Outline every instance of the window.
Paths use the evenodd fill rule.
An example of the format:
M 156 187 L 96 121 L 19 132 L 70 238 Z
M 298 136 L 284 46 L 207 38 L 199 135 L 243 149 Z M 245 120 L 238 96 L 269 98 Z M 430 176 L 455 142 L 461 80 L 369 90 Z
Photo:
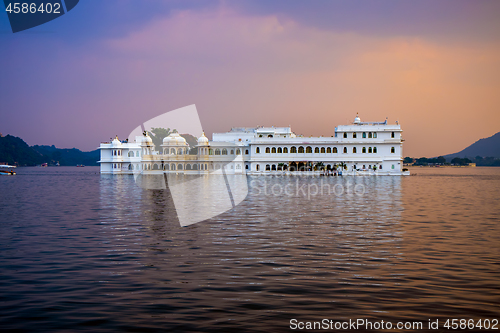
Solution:
M 178 150 L 178 155 L 182 155 L 183 153 L 182 149 L 180 147 Z
M 178 164 L 178 170 L 183 170 L 183 165 L 182 164 Z
M 366 147 L 362 147 L 362 153 L 366 153 Z
M 173 148 L 170 149 L 170 154 L 176 154 L 176 150 Z
M 222 155 L 227 155 L 227 149 L 223 148 L 225 149 L 222 149 Z
M 372 147 L 369 147 L 368 149 L 368 153 L 372 153 Z
M 344 147 L 344 148 L 343 152 L 346 153 L 347 153 L 347 147 Z
M 158 164 L 155 163 L 153 166 L 153 170 L 159 170 L 159 168 Z
M 369 132 L 368 134 L 368 138 L 372 138 L 372 132 Z
M 216 148 L 218 149 L 215 149 L 215 155 L 221 155 L 221 153 L 220 149 Z
M 269 133 L 268 138 L 272 138 L 274 136 L 270 134 Z
M 304 153 L 304 147 L 300 146 L 298 149 L 298 153 Z
M 357 149 L 358 148 L 354 147 L 353 146 L 352 153 L 357 153 Z
M 263 137 L 262 133 L 261 135 L 260 133 L 259 137 Z
M 324 154 L 325 153 L 325 149 L 323 146 L 321 149 L 321 153 Z
M 335 154 L 339 153 L 338 152 L 337 147 L 334 147 L 332 152 Z
M 165 170 L 169 170 L 170 169 L 169 164 L 165 164 L 164 167 Z
M 373 138 L 377 138 L 377 134 L 375 131 L 373 134 Z
M 379 165 L 379 169 L 382 169 L 382 165 Z
M 186 164 L 186 170 L 191 170 L 191 164 Z
M 256 147 L 256 152 L 257 154 L 260 153 L 260 148 L 258 147 Z
M 139 151 L 136 152 L 136 157 L 139 157 L 140 155 Z
M 353 138 L 357 138 L 357 135 L 355 131 L 353 134 Z
M 395 147 L 391 147 L 391 153 L 395 153 Z
M 260 168 L 258 164 L 256 166 L 256 171 L 259 171 Z
M 270 171 L 270 166 L 268 163 L 266 166 L 266 171 Z
M 284 154 L 288 153 L 288 148 L 286 147 L 283 148 L 283 153 L 286 153 Z
M 392 164 L 391 169 L 395 169 L 395 165 L 393 165 Z
M 362 138 L 366 138 L 366 132 L 363 132 L 362 134 Z
M 345 138 L 347 138 L 347 133 L 344 133 L 343 136 Z
M 128 157 L 134 157 L 134 152 L 133 151 L 129 151 L 128 153 Z
M 282 153 L 282 149 L 280 146 L 277 150 L 277 153 L 281 154 Z
M 247 148 L 245 151 L 246 156 L 247 155 L 249 154 L 249 150 Z
M 175 164 L 172 164 L 171 166 L 171 170 L 176 170 Z
M 267 147 L 266 146 L 265 153 L 269 154 L 270 153 L 270 149 L 271 148 Z
M 271 150 L 271 153 L 275 154 L 276 153 L 276 149 L 274 146 Z
M 239 149 L 236 150 L 236 155 L 240 155 L 241 154 L 241 150 Z
M 395 138 L 395 132 L 392 132 L 391 134 L 391 138 Z
M 319 149 L 317 146 L 314 151 L 315 153 L 319 153 Z
M 326 151 L 328 154 L 332 152 L 331 146 L 330 148 L 329 146 L 326 150 Z
M 245 169 L 248 170 L 248 165 L 245 165 Z
M 373 147 L 373 153 L 377 153 L 377 147 Z
M 363 169 L 366 169 L 366 165 L 363 165 Z
M 290 153 L 297 153 L 297 150 L 295 146 L 292 146 L 290 149 Z
M 276 171 L 276 166 L 274 163 L 272 166 L 272 171 Z
M 312 153 L 312 149 L 309 145 L 307 148 L 306 146 L 306 153 Z
M 234 150 L 231 149 L 230 154 L 233 155 L 234 154 Z
M 214 153 L 212 148 L 210 148 L 209 151 L 209 155 L 213 155 Z

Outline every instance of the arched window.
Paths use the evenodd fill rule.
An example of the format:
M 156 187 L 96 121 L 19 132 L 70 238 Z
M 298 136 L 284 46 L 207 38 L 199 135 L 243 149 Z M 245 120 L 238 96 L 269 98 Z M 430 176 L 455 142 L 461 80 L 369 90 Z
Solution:
M 324 154 L 325 153 L 325 149 L 323 146 L 321 149 L 321 153 Z
M 344 147 L 344 148 L 343 152 L 346 153 L 347 153 L 347 147 Z
M 256 166 L 256 171 L 259 171 L 260 167 L 258 163 Z
M 247 155 L 249 154 L 249 150 L 247 148 L 245 151 L 246 156 Z
M 281 154 L 282 153 L 282 149 L 283 148 L 279 147 L 278 146 L 277 153 Z
M 225 149 L 222 149 L 222 155 L 227 155 L 227 149 L 223 148 Z
M 268 163 L 266 166 L 266 171 L 270 171 L 270 166 Z
M 352 153 L 357 153 L 357 149 L 358 148 L 354 147 L 353 146 Z
M 353 132 L 353 138 L 357 138 L 357 136 L 356 132 Z
M 193 168 L 192 166 L 193 170 L 198 170 L 198 165 L 197 164 L 193 164 Z
M 270 148 L 268 147 L 266 147 L 265 151 L 268 155 L 270 152 Z
M 174 170 L 175 172 L 176 168 L 175 164 L 172 164 L 171 166 L 171 170 Z
M 274 146 L 271 150 L 271 153 L 275 154 L 276 153 L 276 149 Z
M 133 167 L 130 163 L 128 166 L 128 170 L 132 170 L 133 168 Z
M 183 153 L 183 152 L 182 148 L 179 148 L 178 151 L 178 155 L 182 155 Z
M 295 146 L 292 146 L 290 149 L 290 153 L 297 153 L 297 150 Z
M 260 147 L 256 147 L 256 152 L 257 154 L 260 153 Z
M 273 164 L 271 169 L 272 171 L 276 171 L 276 166 L 277 165 Z
M 328 154 L 332 152 L 331 146 L 330 148 L 329 146 L 326 150 L 326 151 Z
M 375 131 L 373 134 L 373 138 L 377 138 L 377 134 Z
M 372 132 L 369 132 L 368 134 L 368 138 L 372 138 Z
M 191 165 L 190 164 L 186 164 L 186 170 L 191 170 Z
M 219 148 L 216 148 L 215 151 L 215 155 L 221 155 L 221 152 Z
M 178 167 L 177 169 L 179 170 L 183 170 L 183 165 L 182 164 L 178 164 L 177 168 Z
M 231 148 L 230 154 L 233 155 L 234 154 L 234 150 L 232 149 Z
M 307 148 L 306 146 L 306 153 L 312 153 L 312 149 L 309 145 Z
M 287 154 L 288 152 L 288 148 L 286 147 L 283 148 L 283 153 Z
M 153 170 L 159 170 L 159 168 L 158 164 L 155 163 L 153 166 Z
M 136 157 L 140 157 L 140 154 L 138 150 L 136 153 Z
M 134 152 L 133 151 L 129 151 L 128 153 L 128 157 L 134 157 Z
M 347 138 L 347 134 L 345 131 L 343 134 L 344 139 L 345 138 Z
M 315 147 L 314 153 L 319 153 L 319 148 L 317 147 Z
M 395 138 L 395 132 L 392 132 L 391 134 L 391 138 Z
M 366 153 L 366 147 L 362 147 L 362 153 Z
M 395 147 L 391 147 L 391 153 L 395 153 Z
M 170 169 L 169 164 L 165 164 L 164 167 L 165 170 L 169 170 Z
M 268 138 L 272 138 L 274 136 L 270 134 L 269 133 Z
M 211 147 L 209 150 L 209 155 L 213 155 L 214 153 L 213 149 Z
M 373 147 L 373 153 L 377 153 L 377 147 Z
M 241 150 L 239 149 L 236 150 L 236 155 L 240 155 L 241 154 Z
M 337 147 L 334 147 L 332 153 L 337 154 L 338 152 Z
M 372 147 L 369 147 L 368 149 L 368 153 L 372 153 Z
M 298 149 L 298 153 L 304 153 L 304 147 L 300 146 Z
M 170 154 L 176 154 L 176 150 L 173 148 L 170 149 Z
M 366 132 L 363 132 L 362 134 L 362 138 L 366 138 Z

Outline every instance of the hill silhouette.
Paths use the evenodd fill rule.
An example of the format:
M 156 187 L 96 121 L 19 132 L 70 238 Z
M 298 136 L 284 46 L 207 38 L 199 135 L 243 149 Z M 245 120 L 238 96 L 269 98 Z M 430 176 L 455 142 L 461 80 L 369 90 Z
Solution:
M 461 151 L 453 154 L 443 156 L 448 160 L 452 159 L 456 157 L 463 158 L 475 158 L 476 156 L 500 158 L 500 132 L 499 132 L 490 137 L 481 139 L 472 144 Z

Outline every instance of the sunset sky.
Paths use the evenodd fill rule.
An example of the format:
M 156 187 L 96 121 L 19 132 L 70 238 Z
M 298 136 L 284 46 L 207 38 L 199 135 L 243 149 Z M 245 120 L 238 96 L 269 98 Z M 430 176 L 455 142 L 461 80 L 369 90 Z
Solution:
M 332 136 L 336 125 L 350 123 L 358 112 L 363 121 L 399 121 L 404 131 L 404 156 L 436 156 L 457 152 L 475 141 L 500 132 L 500 1 L 239 1 L 190 1 L 82 0 L 72 11 L 53 21 L 29 30 L 12 34 L 6 12 L 0 13 L 0 132 L 21 137 L 29 144 L 53 144 L 61 148 L 96 149 L 100 143 L 115 135 L 124 138 L 139 124 L 162 113 L 196 103 L 205 133 L 222 132 L 236 126 L 255 126 L 260 125 L 291 126 L 296 134 Z

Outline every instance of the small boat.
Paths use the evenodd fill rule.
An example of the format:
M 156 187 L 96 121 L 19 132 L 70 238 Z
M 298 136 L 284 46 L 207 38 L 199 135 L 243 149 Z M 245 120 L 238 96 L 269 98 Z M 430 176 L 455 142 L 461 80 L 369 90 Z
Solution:
M 82 164 L 78 164 L 77 167 L 84 167 L 86 166 Z
M 16 175 L 16 171 L 15 173 L 14 168 L 16 168 L 16 166 L 13 166 L 5 164 L 6 165 L 0 165 L 0 175 Z
M 43 163 L 42 162 L 41 167 L 47 167 L 48 165 L 48 163 Z

